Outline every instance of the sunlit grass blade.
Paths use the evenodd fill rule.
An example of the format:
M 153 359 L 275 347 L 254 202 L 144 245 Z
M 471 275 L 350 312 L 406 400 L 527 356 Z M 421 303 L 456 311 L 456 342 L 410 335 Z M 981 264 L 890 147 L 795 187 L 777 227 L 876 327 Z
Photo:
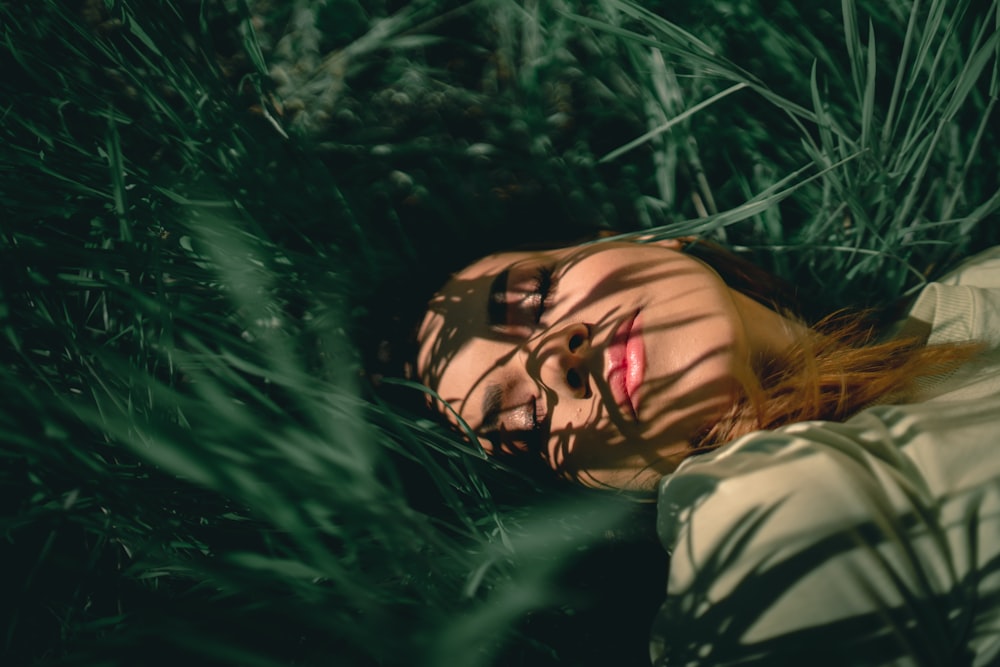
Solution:
M 883 149 L 888 146 L 894 135 L 896 124 L 896 116 L 898 108 L 902 103 L 900 98 L 904 91 L 904 83 L 909 65 L 909 58 L 916 30 L 917 22 L 921 12 L 921 0 L 914 0 L 911 7 L 903 43 L 894 78 L 892 92 L 882 128 L 881 143 Z
M 676 125 L 686 120 L 703 109 L 748 86 L 744 83 L 739 83 L 711 96 L 679 114 L 662 125 L 616 149 L 601 158 L 601 162 L 611 161 L 655 137 L 669 130 Z

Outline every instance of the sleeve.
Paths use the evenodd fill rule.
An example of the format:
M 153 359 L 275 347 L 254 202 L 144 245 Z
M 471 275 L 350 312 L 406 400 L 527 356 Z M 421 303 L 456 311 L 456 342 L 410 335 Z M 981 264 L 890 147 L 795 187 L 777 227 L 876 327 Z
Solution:
M 1000 245 L 981 252 L 965 261 L 961 265 L 938 280 L 927 285 L 911 308 L 908 317 L 918 328 L 923 327 L 930 331 L 928 343 L 938 343 L 980 341 L 994 347 L 1000 346 Z
M 982 413 L 995 415 L 964 434 L 986 449 L 967 452 L 958 446 L 944 460 L 914 459 L 898 444 L 897 415 L 864 414 L 844 424 L 809 422 L 770 433 L 757 433 L 710 454 L 687 461 L 660 489 L 657 530 L 671 557 L 667 596 L 652 626 L 651 657 L 656 665 L 927 665 L 996 664 L 996 612 L 979 593 L 982 576 L 992 566 L 1000 537 L 994 509 L 983 510 L 989 500 L 1000 509 L 996 469 L 982 464 L 983 452 L 996 449 L 996 402 Z M 939 469 L 930 482 L 920 462 Z M 935 435 L 921 432 L 913 437 L 933 443 Z M 942 513 L 958 517 L 945 528 Z
M 949 285 L 962 285 L 983 288 L 1000 288 L 1000 246 L 994 246 L 975 255 L 965 260 L 957 267 L 935 282 Z

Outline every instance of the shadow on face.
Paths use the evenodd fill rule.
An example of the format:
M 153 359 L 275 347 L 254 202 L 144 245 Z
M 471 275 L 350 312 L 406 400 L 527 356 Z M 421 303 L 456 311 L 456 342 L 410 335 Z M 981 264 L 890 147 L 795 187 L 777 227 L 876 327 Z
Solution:
M 431 301 L 419 331 L 418 375 L 455 413 L 436 405 L 455 424 L 464 419 L 488 453 L 539 456 L 557 475 L 589 486 L 649 490 L 690 452 L 691 439 L 732 406 L 739 385 L 753 375 L 751 347 L 739 298 L 709 266 L 679 251 L 679 243 L 643 244 L 610 242 L 545 251 L 506 253 L 483 258 L 456 274 Z

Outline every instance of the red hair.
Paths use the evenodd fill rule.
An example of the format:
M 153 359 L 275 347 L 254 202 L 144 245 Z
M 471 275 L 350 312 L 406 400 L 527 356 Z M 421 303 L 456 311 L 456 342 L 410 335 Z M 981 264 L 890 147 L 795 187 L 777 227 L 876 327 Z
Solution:
M 913 402 L 920 399 L 919 384 L 921 379 L 948 373 L 969 360 L 982 350 L 983 345 L 974 341 L 926 346 L 921 338 L 907 337 L 879 340 L 869 312 L 839 311 L 810 326 L 809 333 L 780 358 L 769 361 L 758 370 L 756 383 L 745 383 L 730 410 L 692 440 L 692 453 L 715 448 L 754 430 L 772 429 L 791 423 L 812 420 L 842 421 L 873 404 Z M 787 316 L 793 311 L 790 289 L 764 270 L 713 243 L 696 241 L 685 250 L 711 265 L 731 287 Z

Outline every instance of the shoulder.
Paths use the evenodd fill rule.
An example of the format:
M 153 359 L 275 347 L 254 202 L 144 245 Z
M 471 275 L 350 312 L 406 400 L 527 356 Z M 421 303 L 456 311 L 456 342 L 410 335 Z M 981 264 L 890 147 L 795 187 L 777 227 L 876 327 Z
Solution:
M 676 658 L 687 645 L 670 643 L 682 637 L 718 643 L 721 624 L 735 656 L 784 655 L 793 663 L 812 654 L 818 641 L 829 647 L 843 640 L 844 651 L 889 652 L 886 663 L 907 662 L 906 657 L 961 644 L 963 617 L 956 610 L 969 609 L 976 594 L 984 604 L 979 613 L 988 614 L 996 586 L 962 584 L 978 577 L 978 566 L 1000 556 L 1000 452 L 995 435 L 1000 425 L 1000 398 L 934 406 L 885 406 L 869 409 L 844 423 L 810 422 L 750 435 L 712 453 L 689 460 L 660 484 L 657 531 L 671 555 L 667 597 L 653 627 L 653 655 Z M 929 638 L 934 633 L 950 640 L 938 643 Z
M 929 343 L 961 342 L 974 340 L 984 342 L 993 346 L 1000 346 L 1000 245 L 984 251 L 968 259 L 955 269 L 936 281 L 926 285 L 910 310 L 909 319 L 930 328 Z
M 894 450 L 886 452 L 890 462 L 879 461 L 863 443 L 873 437 L 878 428 L 823 422 L 807 422 L 774 431 L 752 434 L 714 452 L 693 458 L 682 465 L 675 474 L 661 481 L 658 500 L 659 533 L 665 547 L 671 551 L 682 541 L 694 541 L 686 547 L 709 550 L 716 548 L 729 537 L 733 525 L 754 523 L 755 517 L 762 520 L 755 529 L 754 544 L 759 548 L 786 544 L 791 540 L 855 520 L 867 513 L 859 486 L 869 485 L 879 476 L 874 471 L 887 466 L 899 468 L 905 464 Z
M 748 512 L 750 508 L 780 520 L 767 533 L 779 540 L 795 533 L 813 532 L 878 513 L 895 514 L 911 509 L 914 503 L 933 505 L 944 496 L 979 482 L 1000 478 L 1000 450 L 995 437 L 1000 427 L 1000 397 L 992 396 L 980 400 L 871 407 L 843 423 L 817 421 L 794 424 L 774 431 L 753 433 L 715 451 L 688 460 L 673 474 L 660 481 L 658 504 L 660 537 L 669 551 L 693 522 L 719 524 L 718 518 Z
M 947 285 L 964 285 L 985 288 L 1000 288 L 1000 246 L 995 246 L 966 259 L 957 267 L 940 278 L 936 282 Z

